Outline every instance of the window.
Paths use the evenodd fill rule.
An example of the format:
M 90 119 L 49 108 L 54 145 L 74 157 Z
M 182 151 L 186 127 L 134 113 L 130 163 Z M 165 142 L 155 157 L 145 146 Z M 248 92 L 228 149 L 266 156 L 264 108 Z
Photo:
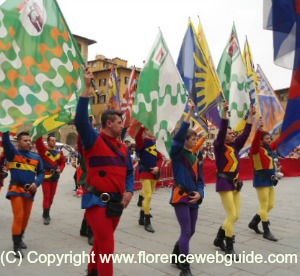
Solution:
M 108 69 L 109 68 L 109 64 L 107 63 L 103 63 L 103 68 Z
M 93 68 L 97 68 L 97 63 L 95 63 L 97 62 L 93 63 L 92 67 L 93 65 Z
M 99 86 L 105 86 L 106 84 L 106 78 L 102 79 L 100 79 L 99 82 Z
M 124 80 L 126 85 L 127 84 L 129 83 L 129 77 L 125 77 Z
M 98 98 L 98 103 L 102 103 L 102 104 L 106 103 L 106 95 L 99 95 Z
M 91 103 L 94 104 L 96 103 L 96 99 L 95 96 L 91 96 L 90 99 Z

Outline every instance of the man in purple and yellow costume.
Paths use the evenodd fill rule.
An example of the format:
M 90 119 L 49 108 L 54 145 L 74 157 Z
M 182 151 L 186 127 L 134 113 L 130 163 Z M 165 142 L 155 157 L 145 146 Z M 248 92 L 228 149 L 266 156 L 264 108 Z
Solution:
M 14 218 L 12 229 L 15 257 L 18 258 L 23 258 L 23 253 L 21 249 L 26 249 L 27 247 L 23 240 L 23 235 L 27 227 L 31 213 L 34 197 L 38 186 L 41 185 L 45 175 L 42 161 L 39 155 L 31 151 L 31 138 L 28 132 L 21 132 L 17 135 L 18 149 L 14 146 L 10 139 L 9 131 L 3 134 L 3 145 L 6 158 L 9 163 L 9 168 L 11 175 L 11 179 L 6 197 L 10 199 Z
M 222 118 L 220 128 L 216 139 L 214 142 L 214 147 L 216 159 L 217 173 L 216 191 L 219 193 L 225 210 L 227 214 L 227 217 L 223 224 L 220 228 L 214 241 L 214 245 L 221 248 L 226 254 L 232 257 L 232 259 L 238 260 L 238 257 L 235 252 L 233 247 L 234 239 L 234 223 L 238 220 L 240 215 L 241 197 L 240 191 L 242 187 L 242 183 L 239 179 L 239 168 L 240 162 L 238 154 L 243 147 L 250 134 L 252 125 L 252 121 L 256 111 L 254 106 L 251 105 L 250 114 L 247 120 L 247 123 L 241 135 L 237 137 L 232 129 L 228 126 L 229 122 L 228 117 L 228 104 L 224 101 L 223 106 Z M 224 243 L 224 238 L 226 242 L 226 246 Z

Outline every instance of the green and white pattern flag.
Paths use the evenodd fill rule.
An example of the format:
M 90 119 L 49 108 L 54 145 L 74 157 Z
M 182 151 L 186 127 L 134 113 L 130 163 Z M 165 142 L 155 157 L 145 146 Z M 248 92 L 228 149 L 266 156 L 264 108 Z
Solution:
M 168 153 L 170 149 L 172 141 L 171 133 L 175 128 L 176 124 L 182 115 L 188 99 L 186 90 L 182 79 L 174 62 L 161 32 L 160 30 L 147 61 L 140 75 L 139 81 L 136 93 L 136 100 L 133 108 L 134 116 L 157 137 L 157 150 L 161 152 L 165 157 L 169 157 Z
M 224 95 L 229 105 L 230 117 L 230 125 L 233 129 L 237 131 L 241 131 L 244 126 L 244 119 L 248 112 L 250 105 L 250 98 L 247 87 L 247 81 L 248 81 L 246 68 L 243 60 L 237 36 L 236 30 L 234 25 L 228 42 L 224 50 L 218 65 L 217 72 L 219 76 L 221 83 Z
M 59 113 L 68 102 L 74 93 L 79 93 L 84 87 L 84 61 L 78 48 L 77 44 L 66 23 L 56 0 L 8 0 L 0 6 L 0 121 L 0 131 L 6 131 L 37 119 Z

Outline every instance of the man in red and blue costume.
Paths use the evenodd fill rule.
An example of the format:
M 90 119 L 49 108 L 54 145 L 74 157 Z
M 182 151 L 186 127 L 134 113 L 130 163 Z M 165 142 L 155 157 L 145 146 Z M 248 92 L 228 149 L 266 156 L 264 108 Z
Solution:
M 275 150 L 277 146 L 277 141 L 272 143 L 271 135 L 267 132 L 263 131 L 262 120 L 260 123 L 260 127 L 257 131 L 253 140 L 250 152 L 254 165 L 254 176 L 253 185 L 256 190 L 260 205 L 260 209 L 258 213 L 254 216 L 248 227 L 253 230 L 258 234 L 263 234 L 263 238 L 273 241 L 279 241 L 271 232 L 269 228 L 269 213 L 273 208 L 275 204 L 275 187 L 273 187 L 277 185 L 278 180 L 276 176 L 276 169 L 274 161 L 278 156 Z M 264 232 L 263 233 L 259 230 L 258 225 L 261 220 L 262 222 Z
M 37 191 L 37 187 L 41 185 L 45 175 L 41 158 L 35 153 L 31 151 L 31 138 L 28 132 L 22 132 L 17 135 L 18 148 L 11 142 L 9 132 L 5 132 L 3 135 L 3 145 L 6 158 L 9 163 L 9 168 L 11 175 L 11 179 L 6 197 L 6 198 L 10 199 L 14 218 L 13 220 L 12 235 L 14 246 L 15 258 L 23 258 L 23 253 L 21 249 L 26 249 L 27 247 L 22 239 L 30 218 L 34 197 Z
M 66 159 L 62 151 L 56 149 L 56 138 L 54 134 L 49 134 L 47 138 L 47 146 L 44 144 L 43 137 L 38 138 L 36 141 L 36 148 L 39 154 L 42 159 L 45 172 L 45 176 L 42 187 L 43 189 L 43 213 L 44 225 L 49 225 L 51 220 L 50 215 L 50 209 L 52 205 L 55 194 L 57 190 L 57 186 L 60 175 L 64 169 L 66 163 Z
M 145 230 L 149 232 L 154 233 L 155 231 L 151 224 L 151 216 L 150 214 L 152 197 L 156 187 L 159 176 L 160 169 L 162 165 L 163 161 L 163 155 L 157 151 L 156 144 L 156 139 L 154 135 L 147 129 L 143 126 L 141 126 L 135 138 L 136 144 L 139 160 L 139 170 L 140 178 L 142 182 L 142 189 L 144 198 L 142 204 L 142 208 L 140 211 L 139 224 L 144 226 Z
M 86 68 L 85 77 L 85 89 L 78 102 L 75 119 L 74 123 L 82 140 L 84 157 L 87 169 L 86 191 L 82 198 L 82 208 L 86 210 L 87 221 L 91 226 L 94 233 L 94 245 L 91 252 L 91 261 L 88 266 L 88 275 L 93 275 L 109 276 L 113 275 L 113 264 L 111 259 L 107 262 L 100 262 L 99 255 L 108 256 L 114 253 L 115 246 L 114 233 L 118 225 L 123 208 L 127 207 L 132 198 L 134 187 L 134 172 L 131 160 L 127 146 L 119 138 L 123 128 L 122 116 L 121 112 L 108 110 L 103 112 L 101 119 L 102 129 L 99 135 L 94 129 L 89 119 L 88 112 L 89 99 L 93 76 L 90 71 Z M 96 256 L 93 258 L 92 252 Z

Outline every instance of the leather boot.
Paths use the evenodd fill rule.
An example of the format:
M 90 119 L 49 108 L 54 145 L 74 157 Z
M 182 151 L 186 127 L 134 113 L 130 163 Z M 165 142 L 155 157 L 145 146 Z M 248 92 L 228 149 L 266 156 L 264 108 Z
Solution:
M 24 231 L 25 233 L 24 229 L 21 234 L 21 241 L 20 245 L 21 249 L 27 249 L 27 245 L 25 244 L 23 240 L 24 236 Z
M 155 232 L 155 231 L 152 226 L 151 223 L 151 219 L 150 221 L 151 216 L 150 214 L 148 215 L 145 214 L 145 223 L 144 227 L 146 231 L 153 233 Z
M 172 253 L 172 255 L 176 255 L 177 257 L 173 256 L 171 258 L 171 264 L 172 264 L 176 265 L 180 270 L 180 265 L 178 261 L 178 257 L 180 255 L 179 242 L 177 241 L 174 246 Z
M 144 199 L 145 198 L 141 195 L 140 194 L 138 200 L 137 205 L 138 207 L 142 207 L 142 203 Z
M 252 219 L 250 223 L 248 225 L 249 228 L 253 230 L 258 234 L 263 234 L 263 232 L 259 230 L 258 225 L 261 220 L 260 216 L 257 213 Z
M 13 235 L 13 239 L 14 249 L 13 247 L 14 251 L 15 258 L 23 258 L 24 256 L 24 255 L 21 249 L 21 244 L 22 234 L 18 235 Z
M 80 229 L 80 236 L 83 236 L 88 237 L 88 224 L 86 219 L 84 218 L 83 218 Z
M 185 262 L 180 264 L 180 270 L 181 268 L 180 276 L 193 276 L 193 274 L 192 274 L 190 269 L 190 265 L 186 260 Z
M 98 276 L 98 271 L 95 269 L 91 270 L 93 271 L 88 272 L 87 276 Z
M 139 219 L 138 221 L 139 225 L 145 225 L 145 220 L 144 222 L 145 218 L 145 215 L 143 210 L 140 210 L 140 214 Z
M 50 223 L 50 219 L 51 221 L 49 213 L 50 209 L 48 208 L 49 209 L 44 209 L 44 215 L 43 213 L 44 221 L 44 225 L 49 225 Z
M 92 246 L 94 245 L 94 236 L 93 231 L 91 227 L 91 226 L 88 225 L 87 229 L 88 228 L 87 232 L 88 230 L 88 244 Z
M 218 231 L 217 235 L 214 241 L 214 245 L 217 247 L 218 247 L 223 251 L 225 251 L 225 246 L 224 242 L 225 236 L 225 230 L 220 227 Z
M 230 257 L 232 260 L 239 261 L 239 260 L 238 256 L 234 250 L 233 242 L 233 238 L 231 237 L 225 237 L 226 242 L 225 255 Z
M 273 235 L 269 229 L 270 222 L 268 221 L 266 222 L 262 221 L 264 233 L 263 234 L 263 238 L 267 239 L 271 241 L 278 241 L 278 239 Z

